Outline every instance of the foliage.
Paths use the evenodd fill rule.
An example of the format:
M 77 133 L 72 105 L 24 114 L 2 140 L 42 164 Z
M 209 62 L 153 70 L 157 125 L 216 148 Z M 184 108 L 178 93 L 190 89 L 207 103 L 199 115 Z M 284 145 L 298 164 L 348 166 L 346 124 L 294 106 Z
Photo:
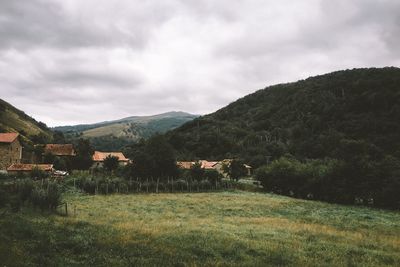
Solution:
M 111 173 L 118 169 L 119 165 L 119 158 L 115 156 L 108 155 L 104 160 L 103 165 L 104 168 L 107 172 Z
M 72 164 L 73 168 L 71 169 L 81 170 L 85 170 L 89 169 L 92 165 L 93 163 L 92 156 L 94 152 L 94 150 L 89 140 L 85 139 L 79 139 L 76 144 L 75 146 L 76 156 L 75 156 Z
M 388 157 L 380 162 L 370 161 L 350 160 L 346 161 L 342 160 L 327 159 L 323 160 L 310 160 L 303 163 L 295 159 L 282 158 L 258 169 L 255 176 L 260 180 L 266 191 L 302 198 L 307 198 L 346 204 L 361 204 L 400 209 L 400 199 L 399 190 L 400 178 L 399 173 L 400 161 L 392 157 Z
M 353 179 L 361 179 L 373 167 L 378 174 L 386 171 L 377 169 L 384 166 L 381 162 L 387 157 L 400 159 L 400 84 L 400 68 L 378 68 L 340 71 L 303 80 L 293 83 L 275 85 L 246 96 L 212 114 L 206 115 L 189 122 L 167 134 L 169 141 L 178 152 L 178 158 L 204 158 L 211 159 L 240 158 L 255 169 L 289 154 L 301 161 L 330 158 L 346 162 L 351 161 L 355 163 L 354 168 L 343 171 L 342 182 Z M 362 195 L 373 194 L 373 186 L 362 189 Z M 393 183 L 391 188 L 396 188 L 397 180 L 393 178 L 388 180 Z M 356 184 L 359 182 L 355 181 L 348 184 Z
M 22 206 L 28 204 L 32 205 L 35 208 L 39 208 L 43 211 L 44 210 L 49 210 L 54 211 L 60 204 L 62 200 L 62 194 L 60 185 L 56 182 L 51 181 L 47 179 L 39 181 L 34 181 L 28 178 L 29 179 L 18 179 L 11 184 L 0 184 L 0 193 L 4 195 L 0 199 L 0 207 L 9 206 L 15 211 L 19 211 Z
M 49 174 L 42 170 L 37 167 L 34 167 L 30 173 L 30 177 L 34 179 L 41 179 L 49 177 Z
M 164 137 L 160 135 L 155 135 L 146 142 L 141 143 L 140 147 L 134 147 L 136 153 L 128 153 L 133 159 L 134 164 L 129 165 L 130 170 L 128 175 L 131 177 L 148 177 L 159 178 L 165 180 L 169 177 L 176 177 L 178 174 L 178 170 L 176 164 L 176 159 L 174 151 L 170 144 L 166 141 Z
M 232 160 L 228 165 L 224 165 L 223 167 L 223 171 L 232 179 L 238 181 L 239 179 L 247 174 L 247 171 L 242 161 L 238 160 Z
M 205 171 L 202 167 L 201 163 L 196 161 L 190 169 L 190 177 L 195 180 L 199 182 L 200 181 L 204 179 Z

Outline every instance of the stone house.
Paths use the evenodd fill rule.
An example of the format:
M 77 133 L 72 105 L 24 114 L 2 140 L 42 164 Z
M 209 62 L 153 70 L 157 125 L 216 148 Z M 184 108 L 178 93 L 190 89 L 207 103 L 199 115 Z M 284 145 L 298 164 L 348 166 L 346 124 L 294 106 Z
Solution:
M 92 168 L 103 167 L 104 160 L 109 156 L 117 157 L 120 166 L 124 166 L 128 164 L 129 163 L 129 159 L 128 159 L 124 156 L 122 152 L 105 152 L 95 151 L 92 157 L 93 163 Z
M 0 170 L 6 170 L 10 165 L 15 164 L 21 163 L 22 155 L 22 146 L 20 142 L 18 136 L 20 135 L 17 133 L 0 133 Z

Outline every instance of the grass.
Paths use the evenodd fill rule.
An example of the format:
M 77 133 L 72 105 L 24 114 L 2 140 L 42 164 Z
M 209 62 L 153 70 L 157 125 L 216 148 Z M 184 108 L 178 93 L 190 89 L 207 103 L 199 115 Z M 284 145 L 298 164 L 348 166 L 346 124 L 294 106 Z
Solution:
M 21 213 L 4 216 L 0 219 L 0 262 L 6 266 L 161 266 L 344 266 L 400 266 L 400 213 L 359 207 L 349 207 L 295 199 L 267 194 L 235 191 L 234 192 L 186 194 L 164 194 L 93 196 L 74 194 L 66 196 L 72 214 L 67 217 L 53 215 L 39 214 L 27 209 Z

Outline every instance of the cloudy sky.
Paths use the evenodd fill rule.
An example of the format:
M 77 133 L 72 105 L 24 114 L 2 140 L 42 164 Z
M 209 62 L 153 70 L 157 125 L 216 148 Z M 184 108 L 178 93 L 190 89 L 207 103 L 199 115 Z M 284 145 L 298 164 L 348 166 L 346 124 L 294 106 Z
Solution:
M 293 81 L 315 75 L 341 69 L 360 67 L 400 66 L 400 0 L 223 0 L 0 0 L 0 98 L 9 102 L 35 118 L 51 126 L 95 122 L 135 115 L 148 115 L 174 110 L 180 110 L 198 114 L 210 113 L 239 98 L 258 89 L 277 83 Z

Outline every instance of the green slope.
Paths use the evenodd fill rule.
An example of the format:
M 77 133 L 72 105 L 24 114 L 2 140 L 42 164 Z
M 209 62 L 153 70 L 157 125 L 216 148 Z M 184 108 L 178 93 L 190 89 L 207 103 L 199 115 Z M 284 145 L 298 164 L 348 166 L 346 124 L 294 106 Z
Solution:
M 187 122 L 199 116 L 181 112 L 170 112 L 151 116 L 135 116 L 113 121 L 99 122 L 101 123 L 70 126 L 55 127 L 54 130 L 61 131 L 67 134 L 67 136 L 77 136 L 89 138 L 97 149 L 120 149 L 133 141 L 136 141 L 142 138 L 147 138 L 157 133 L 164 133 L 180 126 Z
M 372 68 L 341 71 L 310 78 L 293 83 L 275 85 L 246 96 L 212 114 L 198 118 L 168 133 L 168 137 L 183 159 L 196 157 L 214 159 L 241 157 L 256 167 L 285 154 L 289 153 L 300 159 L 334 157 L 344 149 L 342 140 L 354 140 L 367 143 L 376 150 L 376 156 L 389 155 L 400 157 L 400 68 Z
M 47 138 L 52 138 L 52 133 L 45 124 L 37 121 L 20 110 L 14 107 L 8 103 L 0 99 L 0 132 L 16 132 L 20 133 L 25 140 L 31 140 L 41 135 Z

